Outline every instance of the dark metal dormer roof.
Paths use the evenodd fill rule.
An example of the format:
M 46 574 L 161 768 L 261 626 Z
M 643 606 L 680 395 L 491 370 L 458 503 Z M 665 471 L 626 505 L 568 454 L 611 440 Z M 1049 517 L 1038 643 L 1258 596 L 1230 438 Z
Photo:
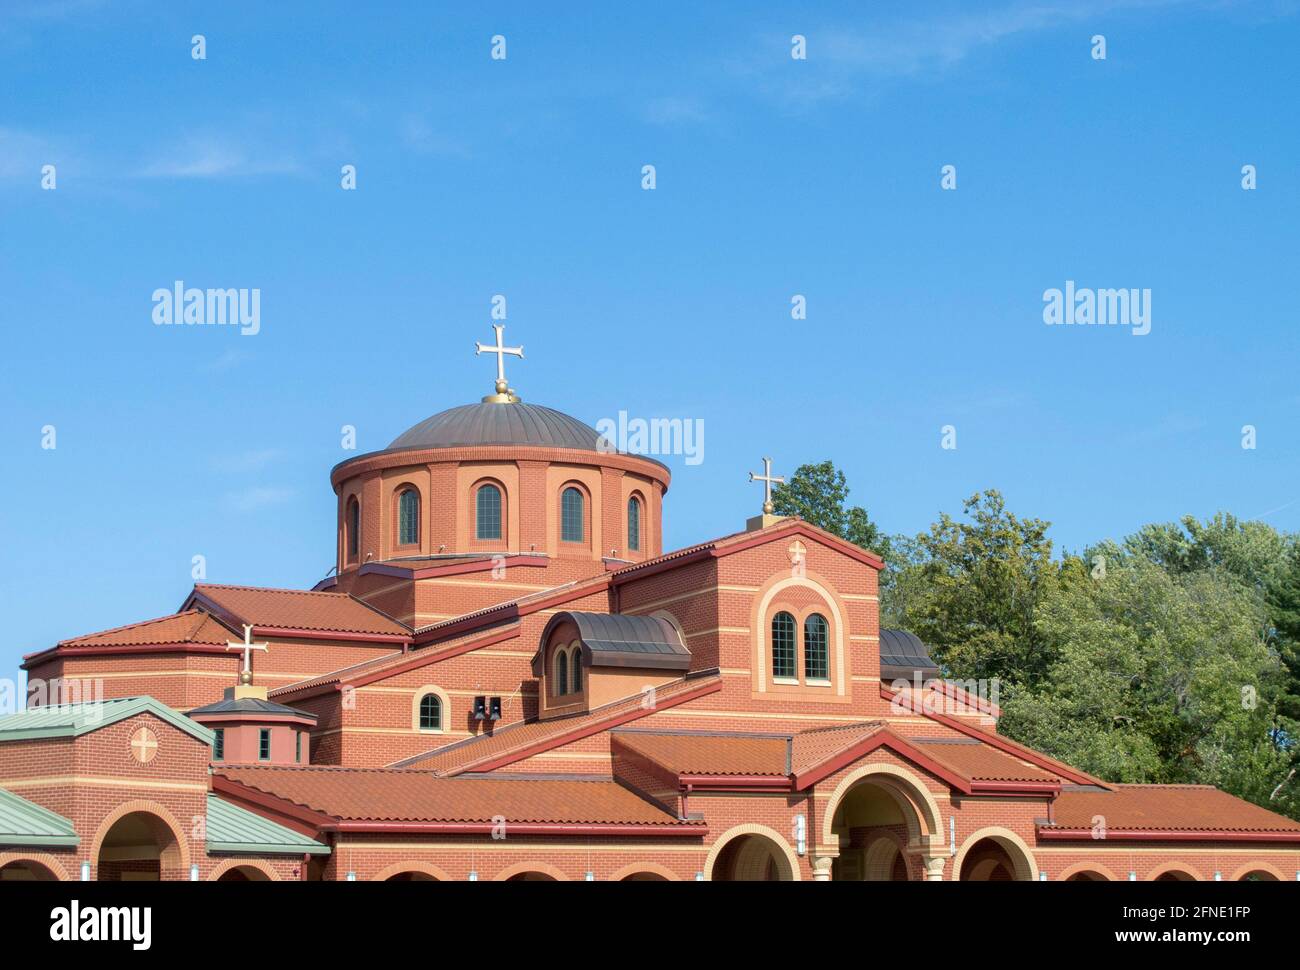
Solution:
M 916 635 L 904 630 L 890 629 L 880 629 L 879 634 L 880 660 L 880 674 L 882 682 L 901 678 L 911 680 L 918 672 L 923 680 L 939 675 L 938 664 L 930 658 L 927 647 Z
M 604 666 L 682 670 L 688 669 L 691 656 L 675 627 L 665 619 L 657 617 L 574 611 L 561 611 L 553 616 L 542 633 L 540 642 L 543 647 L 556 627 L 566 621 L 572 622 L 577 628 L 584 658 L 589 666 Z M 540 676 L 541 649 L 534 657 L 534 668 Z

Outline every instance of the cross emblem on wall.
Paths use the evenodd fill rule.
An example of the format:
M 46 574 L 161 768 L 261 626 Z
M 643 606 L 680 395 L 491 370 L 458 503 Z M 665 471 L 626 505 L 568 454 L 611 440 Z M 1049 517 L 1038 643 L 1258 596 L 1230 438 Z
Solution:
M 156 737 L 151 730 L 146 727 L 141 727 L 131 735 L 130 746 L 132 757 L 143 765 L 155 758 L 159 745 Z

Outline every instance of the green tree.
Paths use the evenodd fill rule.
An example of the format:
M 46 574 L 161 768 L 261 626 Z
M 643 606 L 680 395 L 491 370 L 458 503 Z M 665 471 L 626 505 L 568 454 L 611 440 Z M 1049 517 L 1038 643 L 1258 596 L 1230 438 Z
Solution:
M 823 529 L 882 557 L 886 557 L 890 550 L 889 539 L 870 518 L 866 510 L 859 506 L 848 506 L 849 488 L 844 474 L 829 460 L 816 464 L 802 464 L 786 483 L 774 487 L 772 501 L 777 515 L 796 515 Z

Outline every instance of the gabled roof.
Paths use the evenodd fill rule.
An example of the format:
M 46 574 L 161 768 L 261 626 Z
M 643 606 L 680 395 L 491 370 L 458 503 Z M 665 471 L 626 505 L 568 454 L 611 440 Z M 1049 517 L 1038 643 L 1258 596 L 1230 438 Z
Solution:
M 637 694 L 582 714 L 521 723 L 396 762 L 394 768 L 419 767 L 444 776 L 451 776 L 470 771 L 489 771 L 675 706 L 722 689 L 721 677 L 714 672 L 687 677 L 655 688 L 653 705 L 646 705 L 644 695 Z
M 571 622 L 577 627 L 583 655 L 589 666 L 608 666 L 676 670 L 683 671 L 689 668 L 691 656 L 675 627 L 662 617 L 565 610 L 556 613 L 548 622 L 540 638 L 542 644 L 546 643 L 553 629 L 564 622 Z M 534 673 L 540 677 L 541 649 L 533 658 Z
M 0 719 L 0 742 L 80 736 L 142 713 L 149 713 L 208 745 L 213 743 L 213 732 L 149 696 L 137 696 L 74 704 L 32 707 Z
M 210 792 L 207 797 L 206 825 L 207 851 L 211 853 L 234 853 L 304 855 L 327 855 L 331 851 L 329 847 L 253 812 L 224 800 Z
M 197 606 L 235 625 L 249 624 L 262 634 L 300 635 L 329 634 L 399 642 L 409 640 L 410 629 L 346 593 L 206 584 L 197 584 L 183 606 L 185 610 Z
M 739 732 L 680 731 L 656 731 L 652 729 L 629 728 L 614 730 L 611 735 L 614 752 L 629 752 L 649 760 L 677 776 L 754 777 L 785 778 L 790 773 L 791 735 L 747 734 Z
M 80 843 L 72 822 L 63 816 L 5 790 L 0 789 L 0 846 L 63 847 L 75 847 Z
M 53 647 L 26 655 L 22 667 L 28 670 L 31 665 L 52 654 L 70 654 L 105 650 L 129 652 L 133 647 L 152 652 L 149 648 L 174 647 L 223 648 L 232 639 L 232 631 L 203 611 L 191 609 L 174 614 L 63 640 Z
M 189 711 L 189 716 L 198 715 L 227 714 L 260 715 L 269 715 L 277 717 L 290 717 L 313 721 L 318 719 L 317 715 L 298 709 L 256 697 L 233 698 L 228 697 L 221 700 Z
M 322 829 L 386 831 L 484 831 L 504 819 L 506 834 L 513 830 L 522 834 L 535 827 L 550 829 L 649 828 L 669 834 L 697 834 L 706 827 L 699 823 L 680 820 L 657 805 L 608 778 L 499 777 L 443 778 L 426 771 L 310 766 L 231 766 L 218 768 L 213 781 L 229 792 L 253 792 L 274 797 L 315 815 Z
M 911 741 L 933 758 L 973 781 L 992 782 L 1040 782 L 1052 785 L 1060 785 L 1063 779 L 1041 767 L 998 750 L 971 738 L 929 738 L 911 737 Z
M 1038 826 L 1040 839 L 1093 839 L 1096 817 L 1104 818 L 1105 838 L 1154 841 L 1195 839 L 1205 841 L 1300 841 L 1300 823 L 1206 785 L 1118 784 L 1108 791 L 1086 786 L 1064 788 L 1053 806 L 1052 823 Z

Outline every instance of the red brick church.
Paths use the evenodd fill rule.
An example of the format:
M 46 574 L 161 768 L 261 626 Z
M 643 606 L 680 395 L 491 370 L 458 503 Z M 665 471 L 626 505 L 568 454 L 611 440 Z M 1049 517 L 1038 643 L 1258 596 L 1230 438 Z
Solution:
M 878 557 L 798 519 L 773 516 L 770 502 L 739 531 L 676 551 L 664 552 L 660 534 L 670 471 L 655 459 L 616 450 L 592 428 L 557 410 L 523 402 L 505 382 L 500 329 L 494 394 L 423 420 L 382 449 L 335 466 L 337 568 L 310 591 L 197 584 L 170 615 L 63 641 L 26 657 L 28 708 L 0 720 L 0 880 L 1294 880 L 1300 877 L 1300 824 L 1205 786 L 1111 784 L 998 735 L 996 704 L 941 680 L 923 644 L 908 633 L 878 628 Z

